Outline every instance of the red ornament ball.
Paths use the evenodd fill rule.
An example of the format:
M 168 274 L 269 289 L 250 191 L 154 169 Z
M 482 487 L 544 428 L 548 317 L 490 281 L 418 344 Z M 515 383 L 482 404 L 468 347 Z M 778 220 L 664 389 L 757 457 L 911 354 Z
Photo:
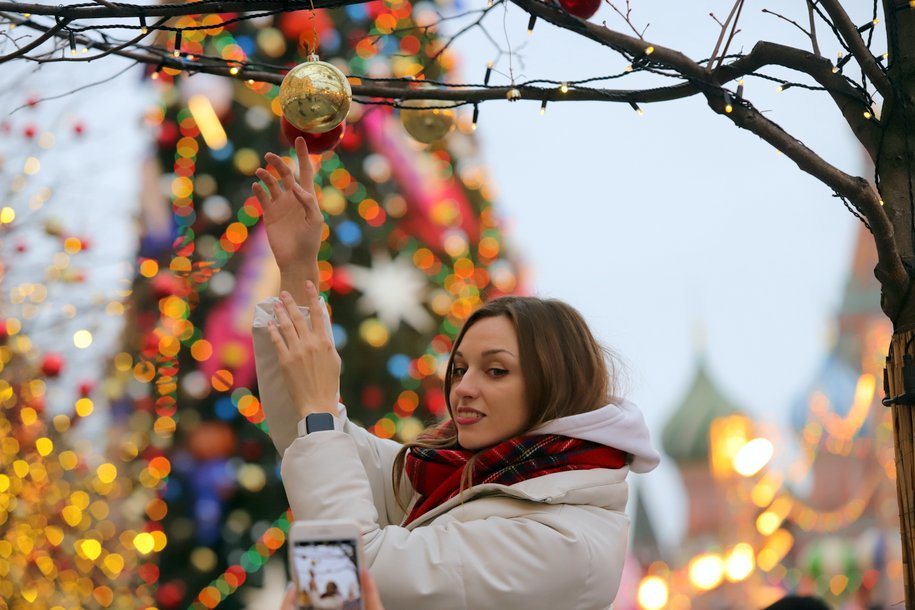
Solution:
M 41 365 L 41 370 L 44 375 L 48 377 L 56 377 L 61 373 L 64 363 L 62 356 L 56 353 L 47 353 L 43 359 Z
M 286 140 L 290 145 L 294 145 L 296 138 L 300 136 L 304 138 L 307 146 L 309 154 L 321 154 L 335 148 L 343 138 L 345 133 L 346 121 L 344 121 L 329 131 L 322 133 L 309 133 L 298 129 L 283 116 L 281 119 L 281 131 Z
M 588 19 L 596 13 L 601 4 L 601 0 L 558 0 L 559 4 L 565 11 L 574 16 L 584 19 Z
M 86 397 L 90 395 L 94 388 L 94 384 L 89 381 L 83 381 L 79 386 L 79 393 L 82 397 Z

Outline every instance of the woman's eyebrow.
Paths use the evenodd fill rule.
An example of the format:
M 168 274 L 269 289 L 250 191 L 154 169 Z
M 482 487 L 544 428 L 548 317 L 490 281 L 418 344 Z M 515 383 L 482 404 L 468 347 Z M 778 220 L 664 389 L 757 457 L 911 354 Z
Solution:
M 480 354 L 484 357 L 500 353 L 505 353 L 515 357 L 517 356 L 514 353 L 506 349 L 502 348 L 494 348 L 492 349 L 485 350 Z M 455 357 L 463 357 L 462 352 L 458 350 L 454 352 Z

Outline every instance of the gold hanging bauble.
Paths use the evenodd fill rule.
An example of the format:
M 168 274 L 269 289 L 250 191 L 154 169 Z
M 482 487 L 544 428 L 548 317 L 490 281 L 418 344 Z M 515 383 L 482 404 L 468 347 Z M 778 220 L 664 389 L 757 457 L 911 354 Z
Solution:
M 441 139 L 447 135 L 455 126 L 455 113 L 453 108 L 447 107 L 448 103 L 438 100 L 415 99 L 403 101 L 400 113 L 401 121 L 406 131 L 417 141 L 428 144 Z
M 279 100 L 282 111 L 287 120 L 300 130 L 311 133 L 323 133 L 331 130 L 341 123 L 348 113 L 352 99 L 352 90 L 346 77 L 338 68 L 326 62 L 318 61 L 316 56 L 311 56 L 309 60 L 294 67 L 285 76 L 280 86 Z

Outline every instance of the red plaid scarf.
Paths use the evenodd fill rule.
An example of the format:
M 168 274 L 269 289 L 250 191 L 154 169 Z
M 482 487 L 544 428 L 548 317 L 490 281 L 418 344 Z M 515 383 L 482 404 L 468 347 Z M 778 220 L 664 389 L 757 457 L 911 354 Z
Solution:
M 470 485 L 492 483 L 512 485 L 525 480 L 557 472 L 598 468 L 617 469 L 625 465 L 626 457 L 622 451 L 592 442 L 556 435 L 532 435 L 513 438 L 478 452 Z M 412 447 L 406 457 L 405 472 L 419 496 L 406 520 L 405 525 L 460 493 L 460 483 L 464 467 L 475 452 L 462 449 L 441 449 Z

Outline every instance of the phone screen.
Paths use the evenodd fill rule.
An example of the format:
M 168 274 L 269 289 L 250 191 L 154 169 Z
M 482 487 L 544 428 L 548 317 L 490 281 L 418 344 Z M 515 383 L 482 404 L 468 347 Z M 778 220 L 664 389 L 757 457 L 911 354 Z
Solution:
M 361 610 L 362 606 L 359 570 L 355 541 L 351 539 L 327 540 L 294 541 L 292 552 L 292 566 L 298 586 L 298 606 L 304 610 Z

